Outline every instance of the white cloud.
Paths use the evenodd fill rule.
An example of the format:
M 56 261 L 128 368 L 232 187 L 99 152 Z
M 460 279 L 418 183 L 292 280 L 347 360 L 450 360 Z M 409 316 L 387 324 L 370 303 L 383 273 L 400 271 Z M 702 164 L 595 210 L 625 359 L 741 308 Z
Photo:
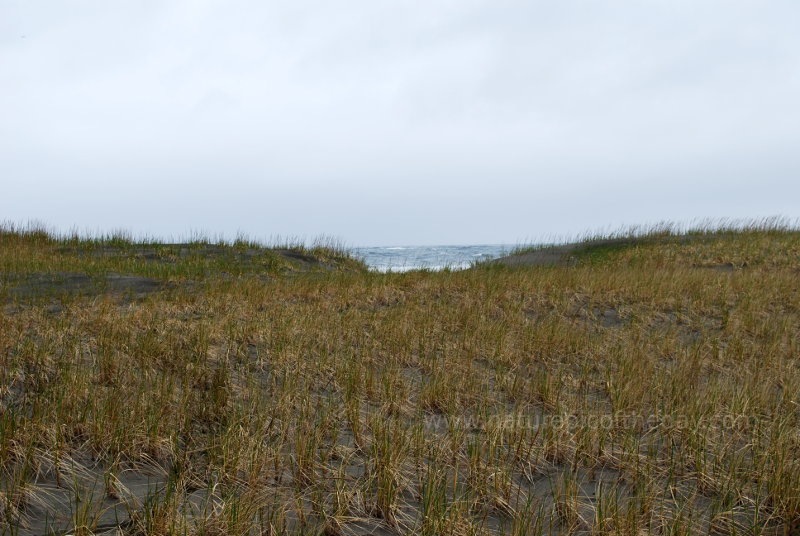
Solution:
M 794 154 L 800 139 L 800 39 L 793 25 L 800 7 L 789 1 L 529 1 L 329 2 L 177 1 L 161 2 L 5 2 L 0 9 L 0 218 L 39 218 L 63 227 L 128 227 L 135 231 L 174 235 L 200 228 L 230 233 L 243 229 L 254 235 L 335 233 L 351 243 L 497 242 L 650 217 L 800 215 L 787 200 L 800 195 L 800 163 Z M 690 199 L 686 191 L 705 192 Z

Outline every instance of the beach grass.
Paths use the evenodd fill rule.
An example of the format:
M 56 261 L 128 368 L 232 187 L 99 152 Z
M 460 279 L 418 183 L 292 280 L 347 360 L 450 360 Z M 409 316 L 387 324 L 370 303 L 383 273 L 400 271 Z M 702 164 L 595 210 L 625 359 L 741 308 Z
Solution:
M 319 534 L 520 535 L 535 534 L 794 535 L 800 532 L 800 233 L 793 227 L 771 222 L 744 227 L 587 237 L 568 266 L 482 266 L 461 270 L 372 273 L 337 244 L 264 246 L 249 240 L 165 244 L 118 234 L 89 239 L 6 225 L 0 233 L 0 530 L 4 534 Z

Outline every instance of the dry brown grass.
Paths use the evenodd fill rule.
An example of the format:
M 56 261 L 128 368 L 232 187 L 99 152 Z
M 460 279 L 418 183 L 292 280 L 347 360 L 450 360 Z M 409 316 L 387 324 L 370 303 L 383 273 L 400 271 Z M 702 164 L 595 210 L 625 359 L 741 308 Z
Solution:
M 93 293 L 23 297 L 4 291 L 6 304 L 0 318 L 0 523 L 3 533 L 38 534 L 65 531 L 89 535 L 115 527 L 127 534 L 558 534 L 797 534 L 800 529 L 800 286 L 800 240 L 795 232 L 761 230 L 686 243 L 670 242 L 591 253 L 575 267 L 516 269 L 486 267 L 460 272 L 389 274 L 318 271 L 284 278 L 274 269 L 266 282 L 256 270 L 172 270 L 173 288 L 140 296 Z M 68 262 L 29 237 L 18 237 L 13 254 L 8 236 L 1 252 L 16 271 L 81 270 L 80 257 L 70 252 Z M 86 271 L 112 270 L 93 257 Z

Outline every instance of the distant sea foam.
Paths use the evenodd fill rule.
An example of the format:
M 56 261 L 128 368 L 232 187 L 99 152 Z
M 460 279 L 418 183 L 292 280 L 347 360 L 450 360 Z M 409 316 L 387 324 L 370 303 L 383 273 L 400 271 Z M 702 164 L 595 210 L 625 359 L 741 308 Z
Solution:
M 385 272 L 401 272 L 418 269 L 440 270 L 445 268 L 456 269 L 462 269 L 467 268 L 478 262 L 500 257 L 510 252 L 515 247 L 507 244 L 494 245 L 458 245 L 361 247 L 353 248 L 353 252 L 364 260 L 369 267 L 375 270 Z

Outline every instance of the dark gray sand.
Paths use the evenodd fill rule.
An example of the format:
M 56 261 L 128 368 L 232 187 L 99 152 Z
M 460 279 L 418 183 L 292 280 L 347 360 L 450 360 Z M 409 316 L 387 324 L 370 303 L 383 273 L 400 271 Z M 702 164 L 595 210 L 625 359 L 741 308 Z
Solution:
M 21 275 L 11 274 L 6 274 L 4 278 L 9 288 L 8 293 L 11 298 L 34 298 L 46 296 L 70 294 L 81 294 L 90 295 L 107 292 L 112 294 L 135 295 L 143 295 L 165 288 L 165 283 L 151 278 L 133 275 L 110 273 L 100 278 L 93 278 L 83 273 L 55 272 L 46 273 L 36 272 Z

